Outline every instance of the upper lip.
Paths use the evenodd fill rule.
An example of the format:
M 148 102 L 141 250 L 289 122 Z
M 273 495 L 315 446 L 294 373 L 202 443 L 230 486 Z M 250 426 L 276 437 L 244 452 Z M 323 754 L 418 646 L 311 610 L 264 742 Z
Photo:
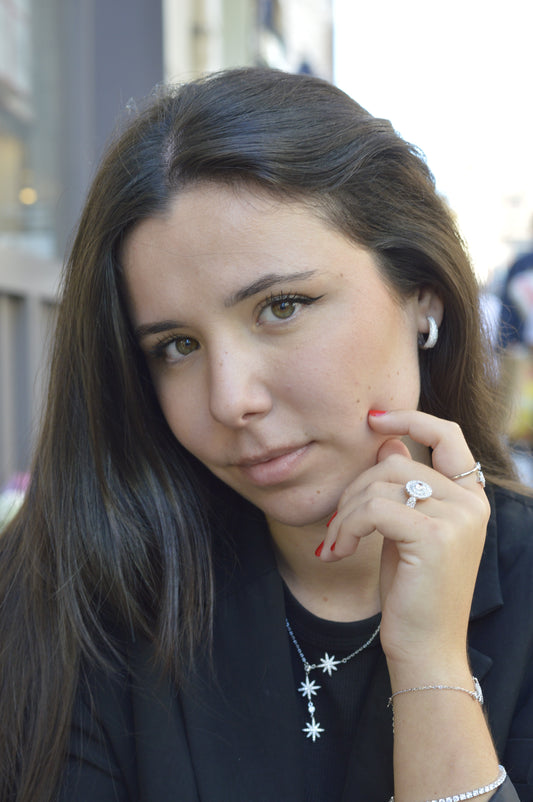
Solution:
M 277 449 L 273 449 L 256 454 L 252 456 L 247 456 L 238 460 L 235 464 L 240 467 L 247 467 L 266 462 L 291 453 L 304 448 L 307 443 L 297 445 L 281 447 Z

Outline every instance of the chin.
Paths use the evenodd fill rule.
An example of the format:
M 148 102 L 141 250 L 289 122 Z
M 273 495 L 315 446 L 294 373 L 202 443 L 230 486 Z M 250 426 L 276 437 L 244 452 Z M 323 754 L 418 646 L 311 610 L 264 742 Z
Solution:
M 287 509 L 274 508 L 267 505 L 262 509 L 267 519 L 285 526 L 297 528 L 321 525 L 325 526 L 327 522 L 335 510 L 335 505 L 330 505 L 326 507 L 322 504 L 314 509 L 308 504 L 303 504 Z

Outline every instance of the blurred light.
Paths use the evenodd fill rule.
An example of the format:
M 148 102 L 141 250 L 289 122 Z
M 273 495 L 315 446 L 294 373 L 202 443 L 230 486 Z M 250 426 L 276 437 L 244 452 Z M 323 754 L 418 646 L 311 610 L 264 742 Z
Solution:
M 27 206 L 35 204 L 38 198 L 37 192 L 34 188 L 28 187 L 23 187 L 19 192 L 19 200 L 22 204 Z

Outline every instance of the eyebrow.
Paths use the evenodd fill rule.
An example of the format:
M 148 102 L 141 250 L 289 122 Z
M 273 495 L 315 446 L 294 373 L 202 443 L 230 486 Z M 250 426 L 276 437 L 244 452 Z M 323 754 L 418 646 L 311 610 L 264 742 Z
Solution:
M 248 285 L 238 290 L 225 299 L 224 304 L 226 308 L 232 307 L 243 301 L 280 283 L 306 280 L 314 276 L 316 272 L 315 270 L 310 270 L 293 273 L 270 273 L 265 275 Z M 175 320 L 165 320 L 152 323 L 142 324 L 135 328 L 134 333 L 137 339 L 139 340 L 147 336 L 165 332 L 177 328 L 181 328 L 184 324 Z
M 224 301 L 225 307 L 231 307 L 259 293 L 269 289 L 273 286 L 280 283 L 308 279 L 315 275 L 316 271 L 311 270 L 294 273 L 284 273 L 280 274 L 274 273 L 270 273 L 263 276 L 249 285 L 237 291 Z
M 154 323 L 142 324 L 134 329 L 134 334 L 137 339 L 140 340 L 147 336 L 164 332 L 181 327 L 180 322 L 173 320 L 167 320 Z

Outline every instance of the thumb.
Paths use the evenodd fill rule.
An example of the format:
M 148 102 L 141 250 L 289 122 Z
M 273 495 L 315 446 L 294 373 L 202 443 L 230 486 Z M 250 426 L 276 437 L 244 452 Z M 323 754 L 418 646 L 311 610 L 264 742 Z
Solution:
M 410 452 L 406 445 L 399 439 L 395 438 L 392 438 L 385 441 L 378 450 L 377 457 L 377 463 L 383 461 L 388 457 L 392 455 L 401 455 L 407 457 L 408 459 L 412 459 Z

